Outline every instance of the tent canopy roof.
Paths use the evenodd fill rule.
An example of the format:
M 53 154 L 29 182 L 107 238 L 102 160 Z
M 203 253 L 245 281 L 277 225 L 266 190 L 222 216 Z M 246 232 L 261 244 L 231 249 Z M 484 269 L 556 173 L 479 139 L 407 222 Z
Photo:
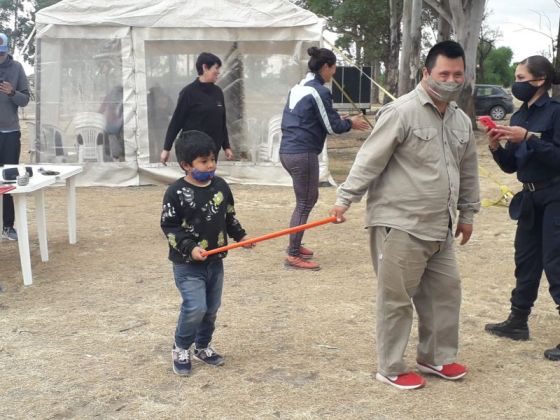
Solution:
M 167 28 L 272 28 L 306 26 L 320 24 L 321 20 L 316 15 L 293 4 L 287 0 L 180 0 L 137 0 L 133 1 L 111 0 L 63 0 L 58 3 L 39 11 L 36 16 L 36 23 L 46 25 L 50 24 L 75 26 L 79 25 L 94 26 L 121 26 Z

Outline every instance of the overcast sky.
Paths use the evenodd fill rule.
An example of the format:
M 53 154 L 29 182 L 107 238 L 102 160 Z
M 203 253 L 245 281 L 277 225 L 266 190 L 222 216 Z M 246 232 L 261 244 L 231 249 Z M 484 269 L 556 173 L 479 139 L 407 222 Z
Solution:
M 497 42 L 497 46 L 506 46 L 512 49 L 514 54 L 513 61 L 520 61 L 529 56 L 539 54 L 545 51 L 550 54 L 552 47 L 550 36 L 556 39 L 558 32 L 558 28 L 560 16 L 560 9 L 554 0 L 488 0 L 486 8 L 491 12 L 488 19 L 488 25 L 493 29 L 500 29 L 502 33 L 501 39 Z M 548 36 L 543 35 L 537 32 L 542 32 Z

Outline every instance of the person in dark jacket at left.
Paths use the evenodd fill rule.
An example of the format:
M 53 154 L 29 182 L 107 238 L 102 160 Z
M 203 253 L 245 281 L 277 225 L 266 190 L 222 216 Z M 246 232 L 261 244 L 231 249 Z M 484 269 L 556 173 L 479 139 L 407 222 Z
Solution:
M 186 87 L 180 92 L 177 104 L 167 130 L 164 146 L 160 156 L 160 162 L 164 164 L 169 160 L 170 153 L 175 139 L 181 130 L 185 131 L 194 130 L 204 132 L 214 140 L 216 157 L 222 148 L 227 160 L 232 160 L 234 156 L 230 145 L 226 123 L 226 112 L 223 91 L 215 84 L 218 78 L 222 64 L 221 60 L 214 54 L 203 52 L 197 58 L 196 67 L 198 75 L 197 79 Z
M 280 149 L 280 161 L 292 178 L 296 201 L 296 205 L 290 221 L 290 227 L 306 223 L 309 215 L 318 199 L 319 191 L 319 162 L 318 155 L 322 152 L 327 134 L 342 134 L 352 129 L 367 130 L 370 126 L 361 115 L 343 118 L 333 109 L 331 92 L 324 84 L 330 82 L 336 71 L 336 57 L 332 51 L 324 48 L 311 47 L 307 50 L 310 57 L 308 64 L 310 73 L 297 85 L 291 89 L 283 114 L 281 126 L 282 134 Z M 312 250 L 302 246 L 303 231 L 290 235 L 288 254 L 284 264 L 290 268 L 316 270 L 321 269 L 317 263 L 310 260 L 314 255 Z
M 13 59 L 9 52 L 9 45 L 8 38 L 4 33 L 0 33 L 0 164 L 18 164 L 21 150 L 21 134 L 18 113 L 18 107 L 24 107 L 28 104 L 30 96 L 26 74 L 21 64 Z M 3 194 L 3 227 L 1 235 L 3 239 L 17 240 L 17 233 L 14 228 L 15 216 L 13 200 L 12 196 L 8 194 Z

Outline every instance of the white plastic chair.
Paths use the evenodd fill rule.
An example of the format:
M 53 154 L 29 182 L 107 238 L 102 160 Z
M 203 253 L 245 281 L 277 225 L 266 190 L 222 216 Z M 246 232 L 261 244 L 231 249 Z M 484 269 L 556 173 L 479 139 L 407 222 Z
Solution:
M 280 162 L 279 155 L 279 151 L 282 133 L 281 128 L 282 115 L 277 115 L 272 117 L 269 121 L 268 128 L 267 141 L 262 144 L 259 150 L 259 161 L 266 161 L 276 163 Z
M 65 156 L 63 144 L 64 144 L 62 131 L 57 127 L 55 125 L 43 123 L 41 124 L 39 148 L 39 160 L 43 162 L 63 161 Z
M 75 116 L 74 121 L 75 134 L 78 148 L 78 161 L 81 163 L 88 161 L 95 162 L 103 162 L 105 131 L 104 132 L 105 121 L 103 115 L 99 113 L 89 112 L 83 112 Z

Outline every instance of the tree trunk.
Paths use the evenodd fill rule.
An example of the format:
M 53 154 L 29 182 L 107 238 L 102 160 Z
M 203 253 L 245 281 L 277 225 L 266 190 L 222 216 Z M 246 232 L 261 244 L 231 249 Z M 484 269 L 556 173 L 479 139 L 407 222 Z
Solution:
M 379 60 L 375 60 L 374 62 L 370 64 L 372 71 L 372 78 L 377 81 L 380 80 L 381 72 L 381 63 Z M 380 90 L 377 85 L 371 83 L 371 89 L 370 100 L 373 105 L 379 103 Z
M 451 23 L 444 18 L 440 16 L 438 23 L 438 34 L 437 41 L 438 43 L 450 39 L 451 34 L 452 30 Z M 450 13 L 449 8 L 449 0 L 441 0 L 441 7 L 448 13 Z
M 463 2 L 462 0 L 450 0 L 450 9 L 452 17 L 454 31 L 458 41 L 464 49 L 465 53 L 465 62 L 466 66 L 465 73 L 465 87 L 459 101 L 461 108 L 470 116 L 472 121 L 475 122 L 474 103 L 473 93 L 476 76 L 476 60 L 480 29 L 482 22 L 485 4 L 485 0 L 471 0 Z M 477 125 L 473 124 L 474 128 Z
M 409 64 L 411 55 L 411 50 L 412 46 L 411 39 L 411 24 L 412 4 L 412 0 L 403 0 L 403 15 L 402 19 L 403 23 L 402 41 L 402 48 L 399 66 L 398 92 L 398 96 L 408 93 L 410 90 L 409 82 L 410 78 L 410 68 Z
M 16 0 L 14 3 L 14 24 L 11 38 L 10 43 L 11 43 L 10 50 L 12 54 L 15 52 L 16 48 L 16 42 L 19 36 L 19 29 L 18 25 L 19 23 L 18 19 L 18 15 L 20 0 Z
M 386 84 L 389 92 L 394 95 L 397 95 L 398 91 L 398 78 L 399 56 L 401 37 L 401 31 L 400 26 L 402 18 L 402 0 L 389 0 L 390 12 L 390 40 L 389 53 L 386 60 L 387 74 Z M 386 103 L 391 99 L 386 95 L 384 95 L 383 103 Z
M 421 33 L 422 25 L 421 21 L 422 7 L 422 0 L 412 0 L 411 25 L 411 52 L 409 58 L 410 60 L 409 91 L 415 87 L 419 80 L 420 61 L 421 45 Z

